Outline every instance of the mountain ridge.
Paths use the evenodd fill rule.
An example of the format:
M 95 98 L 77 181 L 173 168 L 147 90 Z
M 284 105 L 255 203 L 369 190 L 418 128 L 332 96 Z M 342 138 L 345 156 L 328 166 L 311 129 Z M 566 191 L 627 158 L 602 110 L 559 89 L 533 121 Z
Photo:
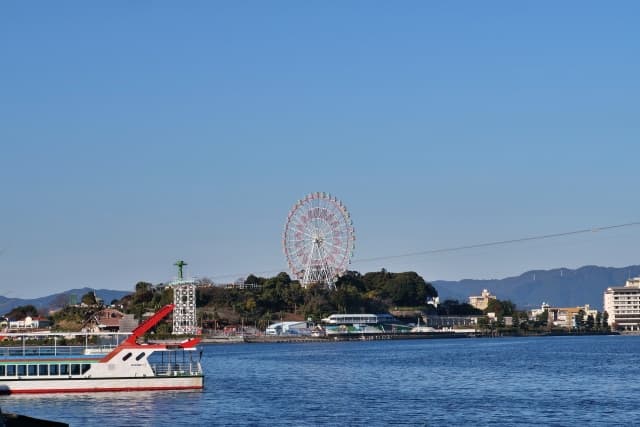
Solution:
M 436 280 L 432 283 L 439 293 L 441 301 L 448 299 L 456 299 L 467 302 L 470 295 L 479 295 L 483 289 L 487 289 L 500 300 L 512 300 L 519 308 L 526 309 L 538 307 L 544 302 L 556 307 L 570 307 L 588 304 L 594 308 L 602 309 L 603 301 L 603 294 L 607 287 L 614 286 L 623 286 L 627 278 L 640 276 L 640 265 L 634 265 L 623 267 L 604 267 L 592 265 L 586 265 L 576 269 L 558 268 L 547 270 L 531 270 L 516 276 L 499 279 L 465 279 L 457 281 Z
M 9 298 L 4 296 L 0 296 L 0 314 L 6 314 L 16 307 L 26 305 L 32 305 L 39 309 L 55 309 L 60 308 L 67 304 L 73 299 L 80 303 L 82 296 L 91 291 L 95 291 L 97 297 L 102 299 L 107 304 L 116 299 L 120 299 L 124 296 L 132 293 L 132 291 L 126 291 L 103 289 L 93 289 L 85 287 L 81 288 L 72 289 L 58 293 L 36 298 Z
M 622 286 L 628 278 L 640 276 L 640 264 L 623 267 L 604 267 L 592 265 L 587 265 L 575 269 L 563 268 L 530 270 L 519 275 L 500 279 L 464 279 L 456 281 L 436 280 L 431 282 L 438 292 L 441 301 L 448 299 L 456 299 L 462 302 L 467 302 L 470 295 L 479 295 L 483 289 L 487 289 L 500 300 L 512 300 L 520 309 L 529 309 L 538 307 L 544 302 L 560 307 L 570 307 L 588 304 L 594 308 L 602 309 L 603 293 L 609 286 Z M 74 299 L 79 302 L 82 296 L 93 289 L 85 287 L 69 290 L 37 298 L 10 298 L 0 295 L 0 314 L 5 314 L 18 306 L 31 304 L 40 309 L 55 309 L 60 308 Z M 107 304 L 132 293 L 132 291 L 97 289 L 95 294 Z

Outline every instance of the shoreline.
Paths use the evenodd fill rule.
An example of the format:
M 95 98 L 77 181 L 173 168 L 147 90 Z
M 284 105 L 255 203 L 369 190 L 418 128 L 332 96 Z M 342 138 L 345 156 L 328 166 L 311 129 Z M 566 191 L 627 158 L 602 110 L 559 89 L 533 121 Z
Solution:
M 616 332 L 575 332 L 551 331 L 543 333 L 519 334 L 499 333 L 495 334 L 475 332 L 477 333 L 450 333 L 446 332 L 440 333 L 392 333 L 370 334 L 338 334 L 322 337 L 300 336 L 288 336 L 284 335 L 276 336 L 237 336 L 215 337 L 204 337 L 201 342 L 203 344 L 235 344 L 248 343 L 252 344 L 269 343 L 320 343 L 366 341 L 399 340 L 434 339 L 490 338 L 538 337 L 563 336 L 590 336 L 601 335 L 605 336 L 616 335 L 640 335 L 640 333 L 632 334 L 627 334 Z

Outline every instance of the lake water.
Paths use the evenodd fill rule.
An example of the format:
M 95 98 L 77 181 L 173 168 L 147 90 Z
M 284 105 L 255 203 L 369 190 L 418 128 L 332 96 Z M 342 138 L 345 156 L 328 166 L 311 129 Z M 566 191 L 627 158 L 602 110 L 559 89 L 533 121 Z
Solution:
M 640 425 L 640 337 L 616 336 L 387 341 L 292 344 L 205 345 L 202 360 L 206 375 L 205 390 L 201 392 L 151 392 L 34 396 L 5 396 L 0 398 L 0 407 L 6 411 L 66 422 L 73 426 L 108 426 L 253 425 L 257 426 L 374 425 L 420 425 L 427 426 L 470 425 Z

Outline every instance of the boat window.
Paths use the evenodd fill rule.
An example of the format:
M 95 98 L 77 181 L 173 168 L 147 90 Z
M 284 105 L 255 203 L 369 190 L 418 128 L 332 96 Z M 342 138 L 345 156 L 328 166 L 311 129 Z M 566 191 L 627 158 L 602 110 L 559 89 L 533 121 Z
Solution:
M 58 365 L 56 364 L 50 364 L 49 367 L 50 375 L 58 375 L 59 373 Z
M 82 366 L 81 373 L 83 374 L 85 373 L 90 369 L 91 365 L 89 364 L 82 364 Z
M 4 365 L 0 365 L 0 376 L 5 376 L 5 367 Z
M 132 355 L 132 353 L 130 352 L 126 354 L 122 359 L 124 361 L 128 360 Z
M 44 376 L 48 375 L 48 365 L 44 364 L 45 365 L 39 365 L 39 375 Z
M 63 375 L 68 375 L 69 373 L 69 365 L 65 364 L 61 364 L 63 365 L 60 365 L 60 374 Z
M 145 352 L 140 353 L 137 357 L 136 355 L 136 361 L 138 361 L 142 359 L 145 355 Z
M 79 375 L 80 373 L 80 365 L 78 364 L 71 364 L 71 375 Z
M 14 365 L 8 365 L 6 366 L 7 370 L 7 376 L 15 376 L 16 374 L 16 366 Z
M 37 365 L 27 365 L 27 371 L 29 376 L 36 376 L 37 374 Z
M 17 365 L 17 375 L 20 376 L 25 376 L 26 374 L 26 365 Z

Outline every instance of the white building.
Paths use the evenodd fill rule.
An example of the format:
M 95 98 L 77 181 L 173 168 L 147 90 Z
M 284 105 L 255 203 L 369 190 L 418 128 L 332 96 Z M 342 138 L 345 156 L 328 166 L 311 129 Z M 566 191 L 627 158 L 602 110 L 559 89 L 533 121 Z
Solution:
M 23 319 L 14 321 L 9 321 L 9 329 L 35 329 L 39 328 L 39 324 L 40 322 L 38 318 L 34 319 L 28 316 Z
M 540 309 L 533 309 L 529 311 L 529 320 L 536 320 L 538 316 L 544 313 L 546 311 L 547 313 L 550 307 L 549 303 L 543 302 Z
M 326 318 L 321 319 L 321 322 L 327 324 L 372 324 L 389 323 L 395 321 L 395 319 L 392 315 L 385 313 L 380 314 L 333 314 Z
M 604 309 L 608 315 L 608 324 L 611 326 L 615 325 L 618 329 L 633 331 L 640 330 L 640 277 L 627 280 L 624 287 L 609 287 L 604 293 Z
M 266 329 L 265 334 L 268 335 L 310 335 L 311 331 L 308 326 L 307 322 L 293 321 L 286 322 L 275 323 L 271 325 Z

